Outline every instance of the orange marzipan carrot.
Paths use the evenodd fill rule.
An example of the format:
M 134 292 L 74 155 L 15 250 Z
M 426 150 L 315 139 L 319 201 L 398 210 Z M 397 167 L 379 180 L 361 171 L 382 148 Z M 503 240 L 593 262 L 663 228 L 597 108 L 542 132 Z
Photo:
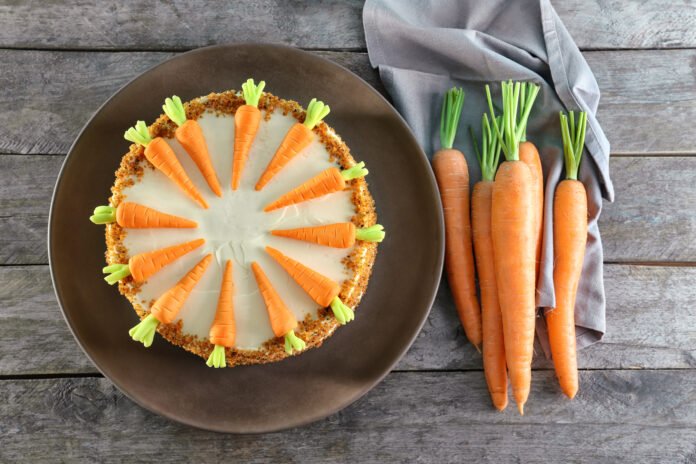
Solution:
M 224 270 L 220 293 L 215 318 L 209 332 L 209 340 L 211 344 L 227 347 L 234 347 L 236 332 L 233 301 L 234 288 L 233 277 L 233 268 L 232 261 L 228 259 Z
M 351 222 L 344 222 L 319 226 L 280 230 L 271 230 L 272 235 L 304 241 L 335 248 L 350 248 L 355 244 L 356 238 L 356 226 Z
M 268 212 L 273 210 L 314 199 L 332 193 L 344 190 L 346 186 L 345 181 L 341 175 L 341 171 L 334 166 L 323 171 L 316 176 L 310 179 L 279 198 L 265 207 L 264 211 Z
M 298 324 L 296 319 L 275 290 L 260 266 L 254 261 L 251 266 L 254 275 L 261 294 L 266 305 L 269 318 L 272 329 L 276 337 L 283 337 L 296 328 Z
M 212 254 L 208 254 L 199 262 L 174 286 L 161 295 L 152 306 L 150 313 L 160 322 L 164 324 L 169 324 L 173 322 L 193 289 L 201 279 L 212 259 Z
M 540 267 L 543 226 L 543 205 L 544 201 L 543 174 L 539 153 L 535 145 L 528 141 L 520 142 L 519 149 L 519 159 L 527 164 L 530 169 L 534 186 L 532 194 L 534 198 L 534 229 L 537 235 L 535 244 L 536 274 L 536 279 L 538 280 Z
M 142 282 L 157 272 L 177 259 L 199 247 L 205 243 L 204 238 L 182 243 L 169 247 L 143 253 L 133 256 L 129 261 L 129 266 L 132 277 L 137 282 Z
M 129 202 L 123 202 L 117 207 L 116 216 L 117 223 L 122 227 L 129 228 L 196 228 L 198 223 L 178 216 L 167 214 L 143 205 Z
M 244 167 L 249 155 L 250 150 L 259 128 L 261 120 L 261 113 L 258 107 L 259 100 L 265 87 L 265 81 L 260 81 L 258 85 L 255 84 L 253 79 L 248 79 L 242 86 L 242 93 L 246 104 L 238 108 L 234 116 L 235 127 L 233 165 L 231 185 L 233 190 L 238 189 Z
M 301 151 L 309 145 L 313 139 L 313 131 L 301 123 L 295 123 L 289 130 L 259 179 L 255 187 L 256 190 L 262 190 L 267 183 L 293 158 Z
M 189 119 L 178 127 L 175 133 L 176 138 L 198 167 L 211 190 L 220 198 L 222 195 L 222 191 L 214 168 L 209 153 L 206 141 L 202 130 L 199 123 L 195 120 Z
M 332 301 L 340 292 L 340 288 L 339 284 L 330 279 L 285 255 L 278 250 L 268 246 L 267 245 L 266 250 L 271 257 L 296 281 L 315 302 L 321 306 L 326 307 L 330 306 Z

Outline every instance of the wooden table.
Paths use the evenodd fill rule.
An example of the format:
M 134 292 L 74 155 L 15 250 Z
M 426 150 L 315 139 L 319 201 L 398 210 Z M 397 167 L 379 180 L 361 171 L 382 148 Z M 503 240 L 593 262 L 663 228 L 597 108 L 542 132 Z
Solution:
M 229 436 L 192 429 L 151 414 L 129 401 L 96 371 L 75 343 L 56 304 L 47 266 L 46 237 L 47 213 L 54 182 L 68 148 L 89 116 L 120 86 L 149 67 L 183 51 L 205 45 L 237 41 L 268 41 L 296 45 L 344 65 L 383 91 L 366 55 L 360 1 L 244 0 L 225 5 L 199 0 L 155 2 L 0 1 L 0 251 L 0 462 L 154 462 L 408 462 L 696 462 L 696 76 L 696 3 L 685 1 L 558 0 L 553 2 L 595 73 L 603 94 L 598 115 L 612 146 L 611 170 L 616 189 L 616 203 L 606 205 L 600 223 L 605 245 L 608 332 L 603 342 L 579 353 L 581 392 L 572 403 L 561 396 L 550 363 L 538 355 L 527 416 L 519 417 L 513 407 L 500 414 L 490 408 L 479 355 L 464 341 L 446 285 L 442 287 L 431 315 L 415 345 L 381 385 L 349 408 L 313 425 L 281 433 L 256 436 Z

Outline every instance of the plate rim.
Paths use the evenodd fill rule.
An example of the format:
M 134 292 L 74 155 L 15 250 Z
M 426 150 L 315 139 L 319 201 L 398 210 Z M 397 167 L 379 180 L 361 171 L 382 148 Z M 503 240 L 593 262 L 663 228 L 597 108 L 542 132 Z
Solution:
M 353 404 L 382 382 L 389 375 L 415 342 L 429 316 L 437 295 L 444 267 L 445 243 L 445 233 L 444 216 L 438 186 L 428 158 L 407 123 L 391 103 L 370 84 L 353 72 L 340 64 L 312 52 L 288 45 L 257 42 L 231 42 L 202 47 L 174 55 L 144 70 L 120 87 L 96 109 L 85 123 L 72 143 L 59 170 L 51 197 L 48 219 L 47 236 L 48 262 L 51 281 L 59 309 L 75 341 L 90 362 L 118 391 L 143 409 L 174 422 L 209 431 L 242 435 L 247 434 L 270 433 L 302 427 L 326 418 Z M 76 147 L 95 118 L 114 99 L 139 79 L 171 61 L 195 54 L 231 48 L 270 49 L 279 49 L 308 56 L 329 66 L 337 67 L 359 81 L 375 96 L 382 100 L 391 110 L 401 126 L 405 128 L 410 140 L 418 149 L 420 161 L 424 164 L 428 183 L 435 191 L 436 210 L 439 248 L 436 252 L 437 284 L 430 292 L 427 308 L 418 322 L 417 328 L 383 373 L 364 385 L 358 392 L 347 400 L 337 401 L 333 407 L 311 415 L 289 425 L 263 428 L 263 430 L 232 431 L 223 427 L 217 427 L 171 413 L 168 409 L 155 408 L 131 394 L 117 381 L 105 373 L 101 366 L 92 358 L 78 335 L 66 310 L 56 283 L 56 277 L 53 264 L 53 254 L 52 231 L 54 227 L 54 207 L 57 194 L 62 182 L 64 171 Z

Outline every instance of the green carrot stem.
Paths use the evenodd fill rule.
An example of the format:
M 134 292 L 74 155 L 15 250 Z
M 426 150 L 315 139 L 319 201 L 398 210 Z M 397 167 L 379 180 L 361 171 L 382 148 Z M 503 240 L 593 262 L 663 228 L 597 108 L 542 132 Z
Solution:
M 491 130 L 491 125 L 487 114 L 483 114 L 481 122 L 481 150 L 479 151 L 477 140 L 472 129 L 470 128 L 471 135 L 474 146 L 481 169 L 482 177 L 483 181 L 490 181 L 494 180 L 499 162 L 500 154 L 500 145 L 497 138 Z M 502 119 L 498 116 L 497 124 L 502 124 Z
M 485 87 L 491 122 L 506 159 L 510 161 L 519 161 L 519 144 L 525 137 L 528 118 L 539 90 L 539 86 L 531 83 L 509 82 L 501 82 L 501 92 L 503 108 L 501 122 L 497 118 L 493 105 L 489 85 Z
M 259 100 L 262 95 L 262 92 L 266 85 L 265 81 L 261 81 L 256 85 L 253 79 L 249 78 L 242 86 L 242 90 L 243 96 L 247 105 L 253 106 L 257 107 Z
M 222 368 L 226 367 L 225 347 L 221 345 L 216 345 L 207 360 L 206 365 L 210 367 L 218 368 Z
M 304 124 L 307 128 L 312 129 L 323 119 L 330 113 L 330 108 L 327 104 L 326 106 L 322 101 L 318 101 L 315 97 L 310 102 L 307 108 Z
M 174 95 L 172 98 L 166 98 L 165 103 L 162 107 L 165 113 L 173 122 L 179 126 L 183 125 L 187 120 L 186 115 L 183 104 L 179 96 Z
M 108 274 L 104 279 L 108 284 L 112 285 L 126 277 L 131 274 L 130 269 L 128 264 L 114 264 L 104 267 L 102 270 L 103 273 Z
M 94 209 L 93 215 L 88 219 L 95 224 L 103 224 L 112 223 L 116 221 L 116 213 L 117 209 L 115 207 L 107 206 L 99 206 Z
M 453 145 L 457 130 L 464 101 L 465 95 L 463 89 L 454 87 L 445 93 L 441 114 L 440 127 L 440 143 L 442 149 L 451 149 Z
M 124 134 L 125 139 L 132 142 L 143 146 L 147 146 L 151 142 L 152 138 L 150 134 L 147 126 L 144 121 L 138 120 L 136 125 L 128 129 Z
M 362 177 L 366 176 L 369 172 L 368 170 L 364 168 L 365 164 L 364 162 L 359 162 L 354 166 L 348 169 L 341 171 L 341 175 L 344 180 L 348 181 L 353 179 Z
M 291 354 L 295 351 L 300 351 L 305 350 L 306 344 L 303 340 L 296 336 L 296 334 L 292 330 L 285 335 L 285 350 L 287 354 Z
M 141 342 L 146 347 L 150 347 L 154 338 L 154 334 L 159 322 L 154 315 L 150 314 L 135 326 L 129 330 L 129 334 L 134 341 Z
M 577 180 L 579 168 L 583 152 L 586 133 L 587 115 L 585 112 L 579 112 L 578 121 L 576 125 L 574 112 L 570 111 L 568 115 L 561 112 L 560 117 L 561 131 L 563 143 L 564 155 L 566 174 L 566 179 Z
M 366 228 L 360 228 L 356 229 L 356 238 L 357 240 L 373 242 L 382 242 L 385 237 L 386 233 L 382 225 L 377 224 Z
M 337 296 L 331 301 L 330 306 L 334 315 L 340 324 L 343 325 L 355 319 L 353 310 L 344 304 L 338 296 Z

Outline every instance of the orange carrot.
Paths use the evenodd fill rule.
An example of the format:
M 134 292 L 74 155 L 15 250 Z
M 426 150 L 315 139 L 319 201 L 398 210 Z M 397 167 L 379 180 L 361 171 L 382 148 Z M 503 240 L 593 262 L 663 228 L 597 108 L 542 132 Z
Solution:
M 322 102 L 312 99 L 307 109 L 304 123 L 295 123 L 289 130 L 259 179 L 256 185 L 256 190 L 262 190 L 265 185 L 294 157 L 311 143 L 314 137 L 312 130 L 322 119 L 328 115 L 330 111 L 330 107 Z
M 562 390 L 569 398 L 573 398 L 578 390 L 578 379 L 574 312 L 577 290 L 583 266 L 588 227 L 587 195 L 583 184 L 576 179 L 584 145 L 587 117 L 586 113 L 581 112 L 576 126 L 574 113 L 570 112 L 569 117 L 561 113 L 561 125 L 565 157 L 566 179 L 560 182 L 556 189 L 554 199 L 554 284 L 556 300 L 556 307 L 546 312 L 546 319 L 552 356 L 557 376 Z
M 116 222 L 120 226 L 126 228 L 197 228 L 197 223 L 193 221 L 177 216 L 164 213 L 140 204 L 127 202 L 122 202 L 117 207 L 105 206 L 99 206 L 95 208 L 94 213 L 89 219 L 96 224 L 104 224 Z
M 274 259 L 316 303 L 323 307 L 331 307 L 337 320 L 342 324 L 352 321 L 354 318 L 354 312 L 342 302 L 338 296 L 340 292 L 340 285 L 334 281 L 313 270 L 285 255 L 278 250 L 267 246 L 266 250 Z
M 194 120 L 187 119 L 183 104 L 181 100 L 177 95 L 171 98 L 167 98 L 162 108 L 166 114 L 178 127 L 175 134 L 177 140 L 187 152 L 199 169 L 211 189 L 219 198 L 223 195 L 208 150 L 207 144 L 201 128 L 198 122 Z
M 215 318 L 209 332 L 209 342 L 215 346 L 206 363 L 209 367 L 221 368 L 226 366 L 225 353 L 225 348 L 234 346 L 236 335 L 236 329 L 234 313 L 233 296 L 234 290 L 232 260 L 227 260 L 222 280 L 220 295 L 218 301 Z
M 502 315 L 506 360 L 513 392 L 519 411 L 523 414 L 530 388 L 535 324 L 535 244 L 533 184 L 531 173 L 527 165 L 519 160 L 519 141 L 538 91 L 540 87 L 530 84 L 524 102 L 520 98 L 520 83 L 504 82 L 502 86 L 503 111 L 501 128 L 496 119 L 488 86 L 486 92 L 494 130 L 507 160 L 499 167 L 494 183 L 492 195 L 491 220 L 493 250 L 499 300 Z M 517 110 L 521 103 L 521 119 L 517 119 Z
M 139 254 L 130 258 L 128 264 L 115 264 L 107 266 L 103 268 L 103 272 L 108 275 L 104 278 L 109 284 L 113 284 L 131 274 L 135 282 L 142 282 L 156 273 L 163 268 L 182 256 L 199 247 L 205 243 L 204 238 L 182 243 L 173 246 Z
M 380 242 L 385 238 L 385 233 L 382 226 L 378 224 L 367 228 L 357 228 L 352 222 L 346 222 L 310 227 L 302 227 L 293 229 L 277 230 L 271 230 L 272 235 L 281 237 L 290 238 L 335 248 L 349 248 L 353 246 L 356 240 L 375 242 Z
M 445 260 L 447 276 L 459 318 L 469 341 L 480 351 L 482 339 L 481 328 L 481 314 L 477 298 L 469 212 L 469 178 L 467 162 L 462 152 L 452 148 L 465 95 L 461 89 L 453 88 L 446 93 L 441 114 L 440 138 L 441 148 L 433 157 L 432 162 L 442 201 L 445 222 L 446 256 Z
M 341 171 L 334 167 L 329 168 L 290 191 L 265 207 L 264 211 L 268 212 L 274 210 L 320 197 L 332 193 L 343 191 L 346 187 L 346 181 L 367 175 L 368 171 L 364 167 L 364 162 L 360 162 L 351 168 Z
M 541 251 L 543 228 L 543 207 L 544 199 L 543 176 L 541 163 L 538 151 L 535 145 L 528 141 L 522 141 L 519 147 L 519 159 L 529 166 L 532 177 L 534 205 L 534 230 L 536 231 L 535 256 L 536 263 L 535 272 L 536 278 L 538 281 L 541 256 Z
M 125 132 L 124 137 L 127 140 L 145 147 L 144 153 L 149 162 L 157 169 L 167 176 L 171 180 L 188 196 L 204 208 L 207 209 L 208 205 L 184 170 L 173 151 L 166 141 L 160 137 L 152 138 L 147 127 L 143 121 L 138 121 L 136 125 Z
M 504 410 L 508 404 L 507 391 L 507 373 L 502 318 L 498 297 L 498 292 L 495 272 L 491 225 L 492 195 L 495 175 L 500 157 L 500 146 L 496 137 L 492 134 L 488 117 L 484 114 L 482 121 L 482 151 L 478 150 L 478 145 L 472 131 L 473 142 L 482 173 L 482 180 L 474 185 L 471 201 L 472 233 L 481 298 L 482 318 L 483 363 L 486 380 L 493 405 L 499 410 Z
M 169 289 L 156 300 L 151 309 L 149 315 L 129 331 L 129 335 L 136 341 L 142 342 L 146 348 L 151 345 L 156 327 L 160 324 L 169 324 L 173 322 L 194 288 L 201 279 L 212 259 L 212 254 L 208 254 L 195 266 L 174 286 Z
M 259 127 L 261 119 L 261 113 L 258 107 L 258 103 L 265 85 L 265 81 L 262 81 L 256 86 L 253 79 L 248 79 L 242 86 L 244 99 L 246 104 L 238 108 L 235 114 L 235 126 L 234 149 L 232 179 L 231 184 L 233 190 L 237 190 L 241 179 L 242 172 L 249 154 L 250 149 Z
M 304 341 L 299 338 L 295 335 L 294 330 L 298 324 L 296 318 L 290 311 L 280 297 L 271 284 L 269 280 L 258 263 L 252 262 L 251 267 L 261 294 L 266 305 L 272 329 L 276 337 L 285 337 L 285 350 L 289 355 L 296 351 L 300 351 L 304 349 L 306 345 Z

